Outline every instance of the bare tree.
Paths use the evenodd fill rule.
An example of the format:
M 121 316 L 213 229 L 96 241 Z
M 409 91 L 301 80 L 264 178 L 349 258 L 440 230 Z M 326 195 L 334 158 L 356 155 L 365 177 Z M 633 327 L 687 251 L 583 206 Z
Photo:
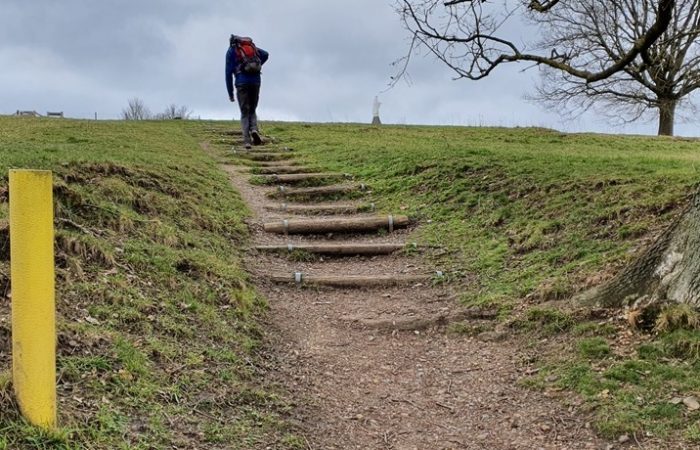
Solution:
M 649 96 L 666 116 L 661 127 L 666 133 L 681 91 L 696 88 L 698 73 L 691 65 L 686 73 L 677 68 L 678 63 L 689 65 L 685 58 L 696 50 L 695 44 L 697 25 L 693 28 L 694 14 L 681 12 L 687 7 L 683 0 L 660 0 L 656 3 L 646 2 L 649 7 L 643 16 L 632 17 L 634 25 L 631 29 L 619 11 L 637 11 L 629 6 L 640 4 L 641 0 L 491 0 L 397 0 L 397 10 L 414 38 L 396 82 L 404 73 L 414 50 L 422 45 L 454 71 L 458 78 L 477 80 L 487 77 L 501 64 L 525 61 L 562 73 L 568 81 L 578 80 L 584 86 L 612 78 L 633 79 L 650 91 L 668 89 L 670 80 L 681 81 L 672 85 L 676 95 Z M 579 296 L 577 300 L 606 307 L 629 305 L 637 307 L 657 307 L 665 302 L 686 304 L 700 308 L 700 192 L 695 192 L 686 210 L 675 223 L 638 258 L 610 282 Z M 600 27 L 611 27 L 620 38 L 605 40 L 605 50 L 592 53 L 582 52 L 578 44 L 582 34 L 601 32 Z M 535 23 L 537 33 L 532 41 L 523 43 L 509 32 L 508 24 L 524 16 Z M 565 10 L 576 11 L 587 6 L 593 9 L 571 30 L 555 30 L 557 17 L 565 16 Z M 615 20 L 601 20 L 602 11 L 606 11 Z M 677 102 L 664 106 L 659 99 L 671 99 Z M 693 12 L 697 9 L 698 0 L 690 1 Z M 681 11 L 673 13 L 679 2 Z
M 122 110 L 122 120 L 146 120 L 150 118 L 151 114 L 149 110 L 141 99 L 134 97 L 128 101 L 128 107 Z
M 564 6 L 579 3 L 579 0 L 503 0 L 499 1 L 473 0 L 397 0 L 396 8 L 406 27 L 413 34 L 413 41 L 407 56 L 402 59 L 405 64 L 397 79 L 402 76 L 413 52 L 418 47 L 423 46 L 454 71 L 458 78 L 477 80 L 487 77 L 502 64 L 517 62 L 530 62 L 550 67 L 590 83 L 603 80 L 624 69 L 640 55 L 644 55 L 668 27 L 677 0 L 659 0 L 656 16 L 642 26 L 639 39 L 633 41 L 619 53 L 608 55 L 596 65 L 580 64 L 570 53 L 561 42 L 550 48 L 544 48 L 533 44 L 547 35 L 547 26 L 541 28 L 532 42 L 516 43 L 519 39 L 509 35 L 508 26 L 523 17 L 528 17 L 534 20 L 538 17 L 547 17 Z M 597 0 L 602 4 L 620 4 L 631 0 Z
M 643 54 L 636 58 L 621 71 L 604 80 L 590 83 L 564 72 L 547 67 L 543 69 L 544 80 L 534 98 L 550 106 L 575 113 L 595 108 L 602 114 L 611 116 L 624 122 L 631 122 L 655 112 L 659 119 L 658 135 L 673 135 L 677 106 L 689 106 L 688 96 L 700 86 L 700 43 L 700 2 L 696 0 L 677 0 L 670 25 L 659 39 Z M 615 58 L 641 38 L 645 27 L 657 14 L 655 1 L 649 0 L 629 0 L 618 2 L 603 2 L 596 0 L 580 0 L 565 3 L 539 22 L 546 28 L 547 38 L 540 43 L 542 48 L 565 48 L 567 53 L 560 53 L 561 58 L 585 67 L 596 67 L 602 60 Z
M 163 113 L 156 115 L 155 119 L 166 120 L 179 119 L 186 120 L 190 118 L 193 112 L 186 106 L 179 106 L 179 107 L 175 104 L 170 104 Z

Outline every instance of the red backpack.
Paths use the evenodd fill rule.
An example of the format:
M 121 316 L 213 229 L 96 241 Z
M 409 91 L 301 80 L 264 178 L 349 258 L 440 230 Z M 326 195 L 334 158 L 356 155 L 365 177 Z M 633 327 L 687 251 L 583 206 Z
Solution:
M 243 73 L 255 75 L 261 73 L 262 63 L 256 46 L 251 38 L 247 37 L 243 37 L 235 36 L 232 43 L 236 51 L 236 56 L 238 61 L 238 65 L 236 69 L 236 73 Z

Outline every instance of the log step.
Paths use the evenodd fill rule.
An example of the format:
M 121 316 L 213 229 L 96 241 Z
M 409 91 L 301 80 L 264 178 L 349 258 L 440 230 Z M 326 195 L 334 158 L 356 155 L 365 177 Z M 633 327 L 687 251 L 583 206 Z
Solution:
M 255 167 L 271 167 L 292 166 L 302 166 L 303 162 L 286 159 L 276 161 L 255 161 Z
M 248 159 L 254 161 L 282 161 L 290 159 L 295 157 L 295 155 L 291 153 L 272 153 L 268 152 L 264 153 L 246 152 L 241 153 L 236 154 L 243 158 Z
M 268 193 L 267 196 L 271 198 L 300 197 L 308 197 L 349 193 L 366 190 L 366 186 L 363 184 L 347 184 L 345 185 L 339 185 L 304 188 L 288 188 L 281 186 L 274 191 Z
M 293 151 L 293 150 L 286 147 L 280 149 L 262 148 L 258 148 L 252 147 L 254 148 L 243 151 L 239 152 L 242 153 L 246 153 L 257 154 L 264 153 L 283 154 L 287 154 Z
M 280 166 L 276 167 L 255 167 L 250 170 L 250 173 L 258 175 L 268 175 L 291 174 L 299 174 L 314 173 L 316 169 L 308 167 L 300 166 Z
M 253 148 L 246 150 L 240 153 L 276 153 L 274 154 L 283 153 L 289 153 L 294 151 L 294 149 L 287 147 L 276 148 L 262 147 L 253 147 Z
M 372 275 L 350 276 L 337 276 L 309 275 L 298 272 L 293 274 L 275 275 L 270 275 L 270 280 L 276 283 L 285 283 L 301 285 L 310 285 L 336 287 L 356 288 L 381 287 L 421 283 L 428 283 L 437 278 L 443 277 L 442 273 L 438 272 L 430 275 Z
M 387 229 L 392 232 L 397 228 L 408 226 L 410 222 L 409 218 L 405 216 L 391 216 L 361 217 L 357 218 L 323 219 L 285 220 L 265 224 L 264 229 L 266 232 L 279 234 L 318 234 L 333 233 L 366 232 L 377 231 L 381 229 Z
M 316 254 L 340 256 L 369 255 L 387 255 L 401 250 L 407 247 L 403 244 L 340 244 L 336 245 L 330 244 L 315 245 L 311 244 L 290 244 L 278 246 L 255 246 L 256 250 L 266 252 L 286 252 L 301 251 Z
M 335 180 L 349 177 L 349 175 L 337 173 L 304 173 L 300 174 L 284 174 L 264 175 L 260 176 L 265 184 L 269 184 L 282 183 L 286 184 L 301 183 L 307 181 Z
M 315 214 L 322 215 L 345 214 L 353 214 L 361 212 L 371 212 L 375 210 L 375 204 L 369 204 L 362 205 L 352 204 L 324 204 L 302 205 L 290 205 L 286 203 L 271 205 L 265 205 L 266 210 L 278 212 L 285 212 L 295 214 Z

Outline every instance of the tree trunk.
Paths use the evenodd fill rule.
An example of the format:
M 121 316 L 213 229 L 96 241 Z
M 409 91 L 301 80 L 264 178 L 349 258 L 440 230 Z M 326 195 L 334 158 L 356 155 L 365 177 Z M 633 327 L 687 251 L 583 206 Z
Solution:
M 675 112 L 677 104 L 677 100 L 673 99 L 661 99 L 659 106 L 659 123 L 658 136 L 673 136 L 674 132 Z
M 667 302 L 688 304 L 694 307 L 700 307 L 700 191 L 694 195 L 689 206 L 680 218 L 667 230 L 635 261 L 609 282 L 598 288 L 583 294 L 580 298 L 583 302 L 609 308 L 658 304 Z

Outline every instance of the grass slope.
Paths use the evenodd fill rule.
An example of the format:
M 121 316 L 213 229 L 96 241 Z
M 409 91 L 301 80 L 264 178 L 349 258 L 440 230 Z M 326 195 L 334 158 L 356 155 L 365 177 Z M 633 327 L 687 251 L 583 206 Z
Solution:
M 277 447 L 294 447 L 300 444 L 279 419 L 286 405 L 254 382 L 255 370 L 248 358 L 258 341 L 254 315 L 265 306 L 247 286 L 234 247 L 245 242 L 244 207 L 212 160 L 197 148 L 197 141 L 214 138 L 210 128 L 225 129 L 230 124 L 191 122 L 117 123 L 0 119 L 0 177 L 11 167 L 53 168 L 57 174 L 56 193 L 58 234 L 61 395 L 64 429 L 49 437 L 23 425 L 12 408 L 7 375 L 0 376 L 0 448 L 159 448 L 175 442 L 186 448 L 196 446 L 247 448 L 274 441 Z M 699 415 L 676 400 L 700 393 L 700 334 L 683 318 L 657 334 L 635 333 L 614 317 L 573 316 L 551 305 L 612 276 L 677 216 L 697 183 L 700 143 L 691 140 L 563 134 L 549 130 L 434 127 L 382 127 L 272 123 L 265 130 L 322 169 L 352 173 L 371 186 L 373 201 L 385 212 L 404 212 L 422 221 L 414 240 L 441 248 L 429 254 L 438 269 L 447 271 L 461 286 L 464 303 L 499 309 L 511 332 L 525 340 L 540 371 L 524 383 L 551 392 L 574 391 L 596 417 L 594 426 L 607 437 L 633 432 L 640 439 L 700 442 Z M 2 221 L 7 212 L 6 178 L 0 178 L 0 291 L 4 291 L 8 267 Z M 7 306 L 0 308 L 0 337 L 8 337 Z M 213 150 L 224 156 L 232 140 L 215 140 Z M 9 368 L 7 346 L 0 348 L 0 368 Z M 683 311 L 666 314 L 665 318 L 684 317 Z M 473 333 L 470 324 L 462 324 L 460 330 Z
M 587 135 L 568 135 L 544 129 L 515 129 L 408 127 L 369 127 L 346 125 L 318 125 L 300 126 L 276 124 L 266 130 L 311 156 L 325 168 L 353 173 L 371 186 L 378 206 L 387 211 L 404 211 L 423 222 L 417 240 L 449 249 L 448 269 L 478 276 L 477 282 L 470 286 L 464 300 L 479 304 L 496 304 L 506 309 L 533 292 L 543 299 L 567 298 L 574 291 L 600 281 L 601 269 L 623 265 L 644 238 L 664 227 L 685 201 L 700 172 L 700 143 L 693 141 Z
M 266 307 L 247 284 L 238 249 L 245 244 L 247 231 L 242 219 L 249 213 L 215 162 L 200 149 L 198 140 L 177 122 L 132 123 L 0 118 L 0 293 L 3 299 L 0 309 L 0 449 L 34 448 L 132 448 L 217 448 L 296 447 L 295 440 L 280 418 L 285 406 L 275 394 L 259 386 L 255 353 L 261 334 L 255 317 Z M 10 167 L 54 170 L 56 226 L 59 398 L 60 430 L 47 434 L 25 424 L 19 417 L 11 395 L 8 299 L 9 250 L 7 243 L 7 172 Z
M 641 438 L 700 442 L 699 413 L 688 409 L 676 399 L 700 394 L 700 333 L 684 319 L 654 335 L 632 332 L 623 320 L 606 317 L 575 316 L 559 310 L 556 302 L 610 278 L 678 215 L 697 186 L 700 169 L 700 142 L 696 140 L 625 136 L 571 135 L 544 129 L 524 129 L 291 124 L 269 124 L 265 131 L 300 151 L 321 168 L 355 174 L 372 188 L 375 203 L 385 212 L 404 212 L 422 221 L 414 240 L 444 249 L 432 254 L 436 266 L 462 282 L 463 303 L 499 309 L 511 332 L 520 336 L 531 345 L 532 362 L 542 369 L 528 384 L 549 391 L 574 390 L 596 416 L 595 425 L 604 436 L 615 438 L 629 432 Z M 465 332 L 482 332 L 465 323 L 457 328 Z

